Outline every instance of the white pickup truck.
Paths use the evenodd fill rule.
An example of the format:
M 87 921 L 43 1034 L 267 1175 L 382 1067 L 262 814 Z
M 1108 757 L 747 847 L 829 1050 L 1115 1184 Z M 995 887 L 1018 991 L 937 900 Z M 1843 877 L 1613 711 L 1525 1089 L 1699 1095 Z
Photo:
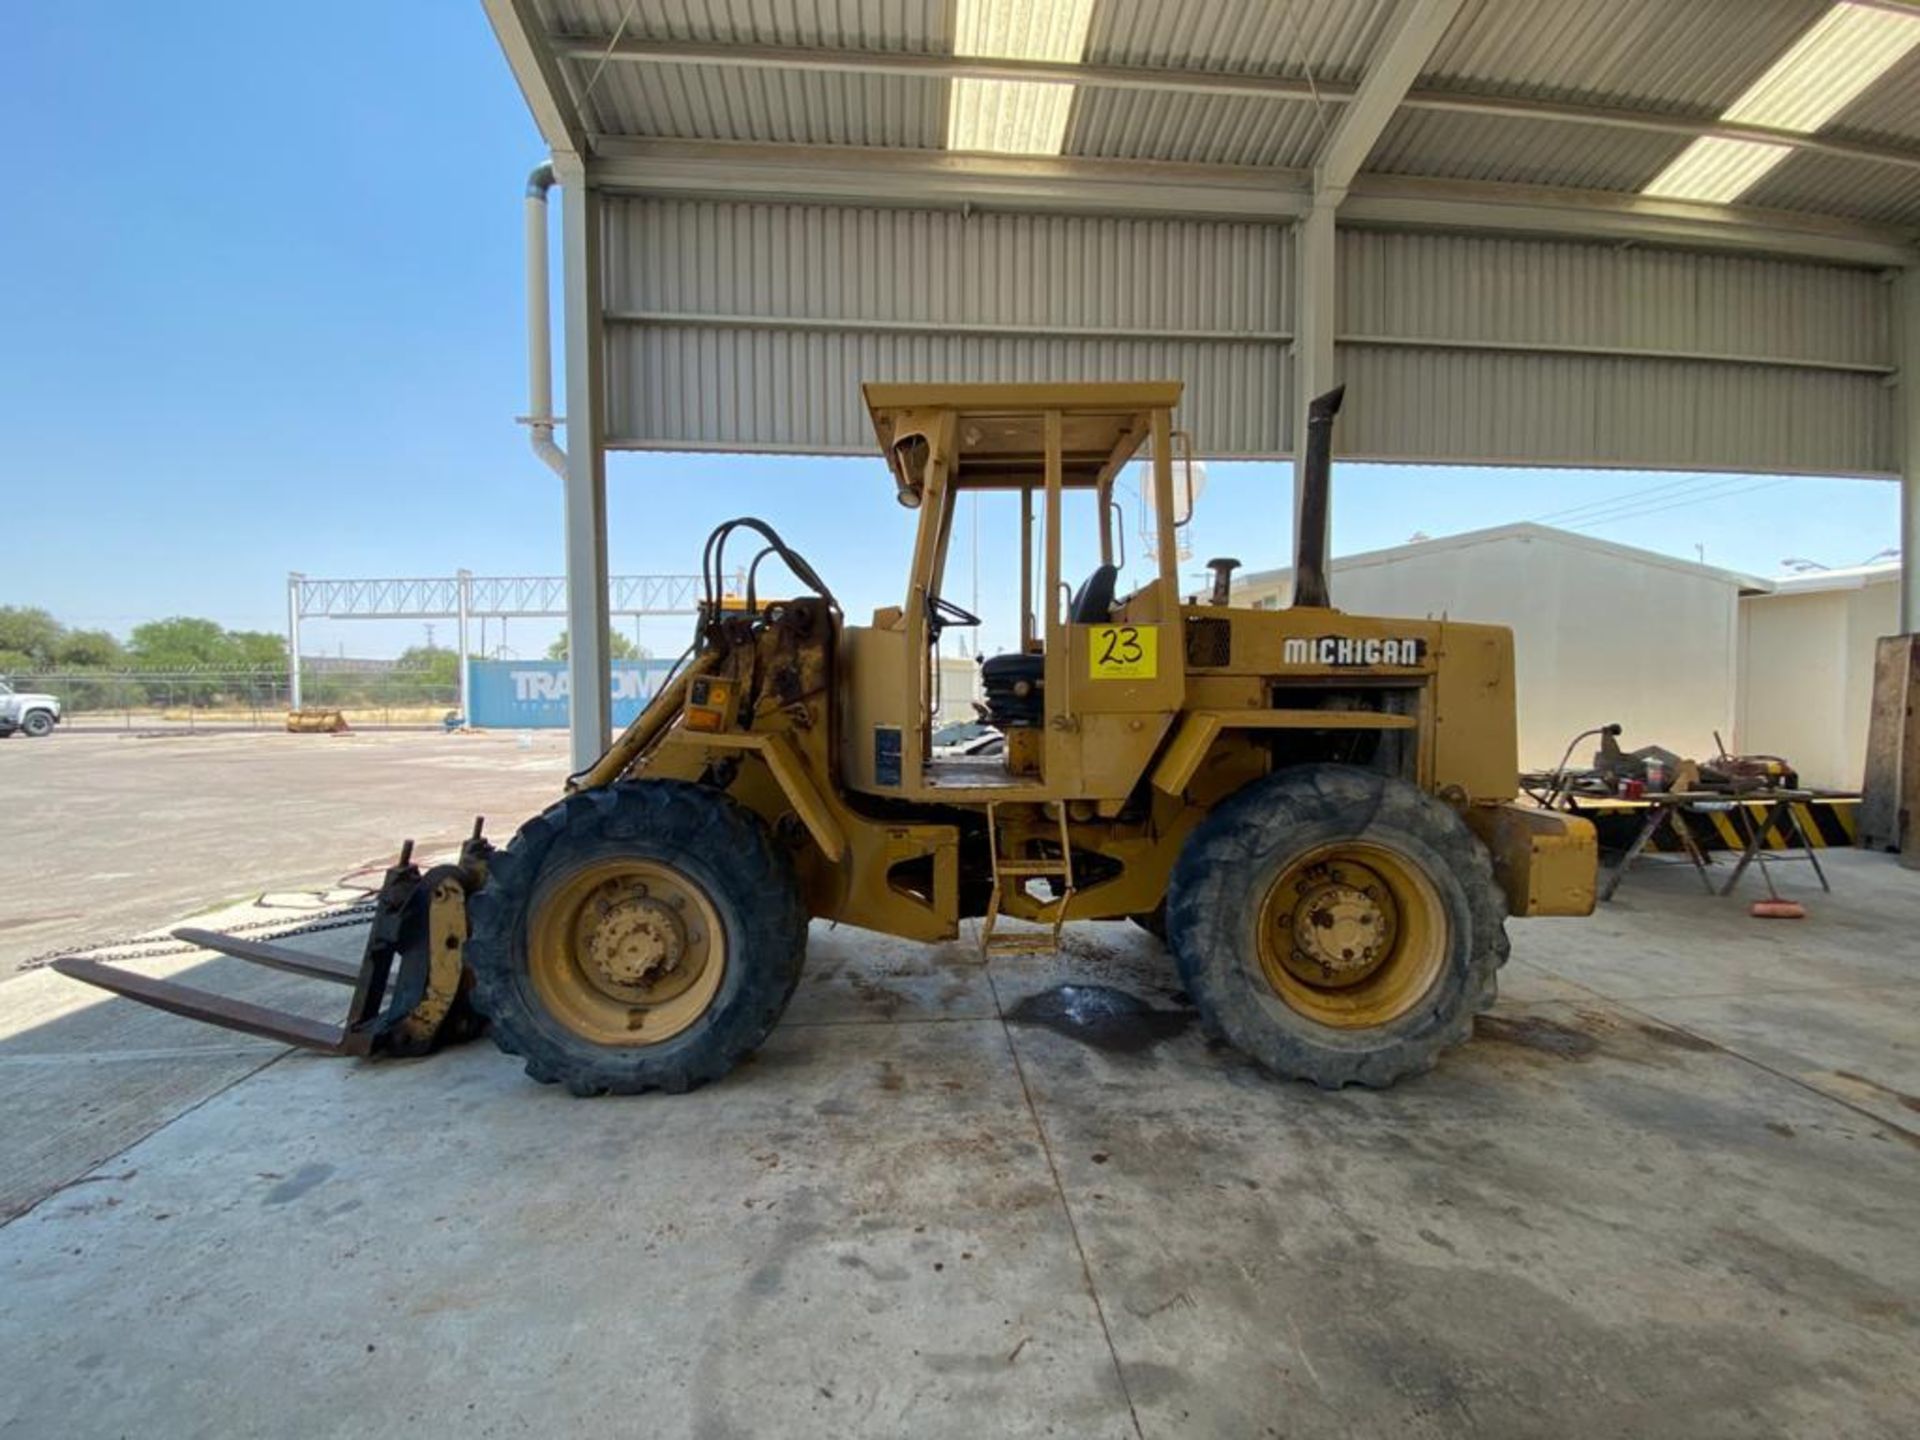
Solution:
M 6 680 L 0 678 L 0 738 L 6 738 L 19 731 L 33 738 L 43 737 L 51 733 L 61 718 L 61 705 L 56 697 L 45 694 L 16 692 Z

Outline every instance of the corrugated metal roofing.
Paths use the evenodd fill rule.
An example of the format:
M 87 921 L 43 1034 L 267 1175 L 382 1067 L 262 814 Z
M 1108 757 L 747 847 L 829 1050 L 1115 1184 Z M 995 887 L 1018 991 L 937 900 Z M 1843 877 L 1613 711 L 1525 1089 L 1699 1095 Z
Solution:
M 610 135 L 814 145 L 901 146 L 934 149 L 944 144 L 947 121 L 947 85 L 944 81 L 888 75 L 833 74 L 789 69 L 743 69 L 704 65 L 608 65 L 600 75 L 584 108 L 597 132 Z
M 1436 234 L 1345 231 L 1340 235 L 1338 334 L 1467 345 L 1514 345 L 1850 367 L 1881 373 L 1895 368 L 1883 284 L 1874 272 L 1745 256 L 1719 256 L 1561 241 Z
M 1095 0 L 1084 60 L 1092 65 L 1314 81 L 1329 92 L 1319 101 L 1081 85 L 1075 94 L 1064 147 L 1067 156 L 1301 170 L 1311 166 L 1347 92 L 1365 76 L 1396 11 L 1396 0 Z M 1417 90 L 1635 111 L 1680 119 L 1713 120 L 1832 4 L 1824 0 L 1467 0 L 1420 73 Z M 563 62 L 575 100 L 596 135 L 934 150 L 945 148 L 950 81 L 942 77 L 584 57 Z M 1392 119 L 1363 172 L 1621 194 L 1638 192 L 1686 147 L 1685 134 L 1556 120 L 1407 108 Z M 936 56 L 952 53 L 953 0 L 537 0 L 541 18 L 554 35 Z M 1914 170 L 1802 151 L 1743 199 L 1743 203 L 1920 226 Z M 1833 121 L 1832 137 L 1920 150 L 1920 52 L 1912 54 Z
M 1606 129 L 1584 124 L 1427 110 L 1402 110 L 1388 125 L 1368 162 L 1371 173 L 1422 176 L 1620 192 L 1637 192 L 1688 145 L 1685 136 L 1637 130 Z
M 1836 157 L 1801 153 L 1787 158 L 1742 197 L 1744 203 L 1771 208 L 1844 216 L 1890 224 L 1920 225 L 1920 170 Z
M 1562 545 L 1605 555 L 1611 559 L 1723 581 L 1745 590 L 1762 593 L 1777 582 L 1571 530 L 1529 521 L 1522 521 L 1449 534 L 1332 558 L 1329 563 L 1333 571 L 1350 570 L 1391 563 L 1409 556 L 1451 552 L 1513 541 Z M 1291 565 L 1262 571 L 1239 572 L 1232 588 L 1237 592 L 1292 579 Z
M 1239 336 L 1272 340 L 1290 327 L 1292 235 L 1285 227 L 1160 219 L 991 213 L 683 200 L 609 199 L 606 304 L 609 311 L 760 320 L 871 321 L 932 328 L 961 325 Z
M 1246 0 L 1100 0 L 1094 11 L 1086 58 L 1090 62 L 1248 74 L 1311 75 L 1322 81 L 1357 82 L 1396 6 L 1396 0 L 1348 0 L 1330 5 L 1301 0 L 1250 3 Z
M 1205 454 L 1275 456 L 1290 450 L 1293 235 L 1287 224 L 935 209 L 939 196 L 897 197 L 878 184 L 864 204 L 609 197 L 606 207 L 607 431 L 614 445 L 867 451 L 859 380 L 1179 376 L 1189 382 L 1182 417 Z M 1890 306 L 1880 277 L 1867 268 L 1530 237 L 1360 228 L 1341 221 L 1335 367 L 1351 387 L 1340 443 L 1349 454 L 1379 458 L 1887 474 L 1898 465 Z M 704 55 L 564 59 L 569 90 L 592 135 L 939 152 L 945 148 L 950 79 L 854 69 L 860 54 L 950 55 L 954 0 L 534 0 L 552 35 L 834 51 L 839 68 Z M 1087 65 L 1314 83 L 1321 97 L 1240 95 L 1164 86 L 1078 85 L 1063 145 L 1068 158 L 1236 167 L 1235 175 L 1305 171 L 1388 37 L 1397 0 L 1094 0 Z M 1829 7 L 1828 0 L 1468 0 L 1414 82 L 1416 91 L 1624 111 L 1683 121 L 1712 121 Z M 1448 194 L 1451 183 L 1634 195 L 1689 144 L 1683 131 L 1419 107 L 1392 117 L 1360 175 L 1417 177 L 1407 193 Z M 1920 169 L 1800 150 L 1740 200 L 1749 206 L 1920 229 Z M 1912 54 L 1833 120 L 1829 137 L 1920 152 L 1920 53 Z
M 609 445 L 615 448 L 715 449 L 870 454 L 875 442 L 858 390 L 862 380 L 990 382 L 1180 379 L 1186 384 L 1180 417 L 1209 455 L 1270 457 L 1286 454 L 1287 405 L 1278 401 L 1292 385 L 1285 347 L 1232 341 L 1092 340 L 1067 337 L 975 335 L 944 332 L 890 333 L 760 329 L 726 330 L 681 326 L 623 327 L 608 337 Z
M 1920 49 L 1916 49 L 1881 78 L 1852 104 L 1840 113 L 1829 128 L 1832 134 L 1869 141 L 1878 140 L 1899 144 L 1920 145 Z
M 535 0 L 541 18 L 555 34 L 613 36 L 625 21 L 625 34 L 653 39 L 931 53 L 949 53 L 949 0 Z
M 1517 354 L 1486 350 L 1423 350 L 1353 346 L 1342 355 L 1341 374 L 1351 396 L 1341 416 L 1340 451 L 1357 458 L 1787 473 L 1889 474 L 1898 466 L 1886 389 L 1881 376 L 1644 359 L 1626 363 L 1608 356 Z
M 1275 224 L 701 200 L 610 198 L 606 203 L 610 441 L 612 445 L 866 451 L 870 442 L 857 398 L 859 381 L 1181 377 L 1189 386 L 1181 417 L 1206 455 L 1253 457 L 1288 453 L 1293 233 Z M 1871 272 L 1817 264 L 1544 240 L 1356 230 L 1341 232 L 1336 317 L 1341 376 L 1352 386 L 1340 440 L 1347 453 L 1375 458 L 1887 473 L 1895 463 L 1887 374 L 1895 364 L 1881 280 Z
M 614 444 L 867 451 L 873 442 L 857 393 L 861 380 L 1012 380 L 1177 377 L 1188 383 L 1181 416 L 1211 454 L 1274 455 L 1286 452 L 1288 341 L 1292 236 L 1284 227 L 1254 224 L 701 201 L 626 199 L 607 202 L 610 432 Z
M 1330 119 L 1311 104 L 1242 97 L 1225 97 L 1155 91 L 1082 89 L 1076 95 L 1065 146 L 1066 153 L 1079 156 L 1144 159 L 1296 169 L 1310 166 Z
M 1613 105 L 1692 116 L 1716 116 L 1829 6 L 1830 0 L 1469 0 L 1423 70 L 1421 83 L 1458 90 Z

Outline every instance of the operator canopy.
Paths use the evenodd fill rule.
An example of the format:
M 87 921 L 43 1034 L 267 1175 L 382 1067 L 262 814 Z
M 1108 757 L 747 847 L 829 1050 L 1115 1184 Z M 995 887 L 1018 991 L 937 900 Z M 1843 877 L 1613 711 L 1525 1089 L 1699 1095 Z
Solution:
M 924 490 L 926 471 L 942 427 L 952 416 L 953 432 L 951 485 L 958 489 L 1014 489 L 1044 486 L 1046 469 L 1045 414 L 1056 409 L 1062 413 L 1061 467 L 1065 487 L 1090 488 L 1110 479 L 1149 437 L 1151 412 L 1175 408 L 1184 389 L 1180 381 L 1121 383 L 972 385 L 867 383 L 863 390 L 879 444 L 893 473 L 901 503 L 916 509 Z

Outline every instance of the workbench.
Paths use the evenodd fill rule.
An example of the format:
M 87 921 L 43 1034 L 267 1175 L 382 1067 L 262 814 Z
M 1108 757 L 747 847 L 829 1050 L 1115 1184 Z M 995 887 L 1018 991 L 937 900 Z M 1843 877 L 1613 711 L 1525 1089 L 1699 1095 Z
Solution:
M 1644 809 L 1645 816 L 1623 856 L 1602 887 L 1599 900 L 1610 900 L 1630 868 L 1663 831 L 1673 834 L 1709 894 L 1729 895 L 1766 845 L 1767 835 L 1776 829 L 1786 843 L 1777 854 L 1779 859 L 1810 863 L 1824 891 L 1832 890 L 1815 848 L 1794 805 L 1823 797 L 1811 790 L 1773 789 L 1735 796 L 1715 791 L 1649 792 L 1637 797 L 1568 796 L 1567 808 L 1578 815 L 1606 809 Z M 1713 861 L 1684 818 L 1694 812 L 1726 815 L 1743 840 L 1732 874 L 1717 891 L 1708 872 Z M 1774 863 L 1774 851 L 1760 863 Z M 1764 812 L 1757 821 L 1753 814 L 1764 805 Z

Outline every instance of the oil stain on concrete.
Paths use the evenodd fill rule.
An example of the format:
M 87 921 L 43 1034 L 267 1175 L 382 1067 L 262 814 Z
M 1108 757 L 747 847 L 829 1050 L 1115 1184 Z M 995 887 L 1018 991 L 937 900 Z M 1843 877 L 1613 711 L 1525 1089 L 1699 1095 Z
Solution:
M 1158 1010 L 1128 992 L 1100 984 L 1067 984 L 1023 998 L 1005 1014 L 1008 1024 L 1042 1027 L 1110 1054 L 1140 1054 L 1186 1031 L 1194 1020 L 1194 1011 Z

